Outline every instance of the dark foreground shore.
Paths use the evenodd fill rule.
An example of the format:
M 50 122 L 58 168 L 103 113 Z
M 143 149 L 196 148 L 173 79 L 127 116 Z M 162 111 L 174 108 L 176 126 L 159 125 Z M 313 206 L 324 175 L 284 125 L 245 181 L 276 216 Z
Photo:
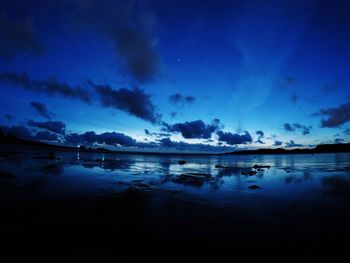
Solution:
M 320 156 L 306 162 L 307 156 L 291 157 L 254 157 L 222 157 L 215 159 L 204 157 L 189 157 L 179 163 L 179 157 L 103 156 L 74 156 L 70 153 L 58 153 L 50 154 L 40 151 L 21 153 L 1 151 L 0 202 L 0 232 L 3 243 L 1 247 L 2 255 L 8 254 L 14 259 L 19 258 L 56 260 L 91 260 L 101 262 L 127 262 L 139 259 L 150 260 L 184 259 L 190 255 L 202 259 L 211 256 L 221 257 L 240 253 L 247 257 L 255 251 L 279 250 L 294 254 L 300 252 L 322 251 L 335 246 L 341 249 L 350 234 L 350 193 L 349 154 Z

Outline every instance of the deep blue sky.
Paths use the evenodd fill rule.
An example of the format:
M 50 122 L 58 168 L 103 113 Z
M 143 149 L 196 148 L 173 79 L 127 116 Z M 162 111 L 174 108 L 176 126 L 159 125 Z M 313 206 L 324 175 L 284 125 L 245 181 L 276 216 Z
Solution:
M 21 137 L 74 145 L 107 144 L 111 146 L 134 147 L 149 147 L 153 149 L 208 150 L 228 150 L 222 146 L 243 148 L 310 146 L 322 143 L 348 142 L 350 138 L 350 1 L 257 1 L 100 1 L 94 0 L 36 1 L 6 0 L 0 2 L 0 123 L 4 131 L 14 133 Z

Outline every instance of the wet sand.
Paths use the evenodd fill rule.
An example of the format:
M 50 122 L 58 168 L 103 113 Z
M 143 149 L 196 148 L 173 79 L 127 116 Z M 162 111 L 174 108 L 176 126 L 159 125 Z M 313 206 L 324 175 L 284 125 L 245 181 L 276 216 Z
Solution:
M 347 238 L 350 233 L 350 154 L 337 154 L 266 156 L 156 156 L 101 154 L 62 152 L 51 153 L 44 151 L 27 149 L 23 151 L 15 149 L 1 149 L 0 160 L 0 181 L 1 237 L 7 242 L 1 248 L 14 257 L 44 257 L 84 260 L 94 260 L 102 262 L 126 262 L 142 257 L 146 259 L 163 258 L 162 253 L 166 252 L 168 257 L 175 258 L 190 255 L 204 258 L 208 255 L 223 255 L 259 249 L 283 249 L 291 251 L 311 251 L 311 248 L 320 249 L 334 245 L 343 246 L 342 238 Z

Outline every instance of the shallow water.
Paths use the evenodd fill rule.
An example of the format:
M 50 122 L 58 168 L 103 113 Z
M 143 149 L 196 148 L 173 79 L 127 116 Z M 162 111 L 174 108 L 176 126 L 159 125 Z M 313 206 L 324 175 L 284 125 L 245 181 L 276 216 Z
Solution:
M 350 235 L 350 153 L 321 154 L 267 155 L 224 155 L 218 156 L 107 154 L 68 152 L 57 152 L 49 158 L 48 151 L 30 150 L 22 152 L 17 149 L 7 149 L 2 151 L 0 158 L 0 204 L 3 211 L 7 211 L 7 217 L 3 217 L 2 229 L 23 225 L 30 229 L 41 222 L 48 224 L 71 225 L 75 229 L 82 223 L 92 225 L 100 230 L 101 223 L 108 226 L 137 229 L 134 235 L 155 236 L 160 240 L 186 240 L 190 237 L 203 242 L 211 247 L 222 243 L 228 246 L 232 242 L 245 239 L 277 244 L 282 240 L 294 244 L 304 241 L 320 244 L 332 242 L 340 235 Z M 254 164 L 268 166 L 269 168 L 253 169 Z M 179 160 L 184 160 L 186 164 L 179 164 Z M 249 175 L 249 171 L 256 171 L 254 175 Z M 114 231 L 120 235 L 120 228 Z
M 347 199 L 350 194 L 350 153 L 275 155 L 262 155 L 182 156 L 174 156 L 85 153 L 69 152 L 55 152 L 56 160 L 45 159 L 48 153 L 44 151 L 30 151 L 22 154 L 16 151 L 6 157 L 0 157 L 1 172 L 12 174 L 13 178 L 0 178 L 1 182 L 13 188 L 18 192 L 32 196 L 38 195 L 62 198 L 69 196 L 92 195 L 106 191 L 121 191 L 140 183 L 149 184 L 149 189 L 156 189 L 175 190 L 195 195 L 204 196 L 223 203 L 228 196 L 238 196 L 253 195 L 258 197 L 263 196 L 289 200 L 298 199 L 330 199 Z M 187 182 L 176 179 L 183 173 L 194 173 L 210 175 L 209 179 L 196 182 Z M 251 171 L 254 164 L 271 166 L 268 168 L 263 168 L 253 176 L 245 175 L 244 172 Z M 250 185 L 258 185 L 261 189 L 250 190 Z M 186 164 L 178 164 L 178 160 L 185 160 Z M 221 165 L 225 168 L 216 168 L 215 165 Z

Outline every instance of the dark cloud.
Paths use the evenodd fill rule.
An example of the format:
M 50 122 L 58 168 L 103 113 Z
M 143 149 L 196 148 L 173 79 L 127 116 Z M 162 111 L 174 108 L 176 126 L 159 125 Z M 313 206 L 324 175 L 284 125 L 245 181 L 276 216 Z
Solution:
M 161 145 L 164 147 L 175 147 L 177 144 L 177 142 L 173 142 L 170 138 L 164 138 L 160 140 Z
M 333 83 L 326 83 L 321 89 L 322 93 L 326 94 L 326 95 L 331 93 L 337 90 L 341 87 L 342 84 L 341 81 L 337 80 L 339 81 L 337 81 Z
M 256 143 L 265 144 L 265 142 L 264 142 L 260 139 L 264 138 L 264 134 L 263 131 L 257 130 L 259 131 L 256 131 L 257 136 L 258 134 L 258 138 L 256 142 Z
M 171 112 L 170 115 L 171 118 L 175 118 L 176 117 L 178 113 L 176 112 Z
M 230 132 L 229 132 L 217 131 L 218 139 L 220 142 L 224 142 L 228 144 L 229 145 L 234 145 L 251 143 L 253 141 L 251 135 L 246 131 L 245 130 L 244 134 L 234 134 Z
M 45 104 L 37 102 L 31 102 L 30 104 L 33 109 L 34 109 L 36 113 L 43 117 L 47 119 L 51 119 L 51 115 L 48 111 L 45 105 Z
M 303 135 L 305 135 L 309 134 L 311 129 L 312 129 L 312 126 L 307 126 L 296 123 L 292 124 L 286 123 L 284 125 L 284 129 L 288 132 L 293 132 L 299 130 L 301 130 Z
M 151 100 L 151 96 L 143 90 L 139 88 L 128 89 L 124 88 L 118 89 L 113 89 L 108 85 L 97 85 L 88 80 L 85 87 L 79 86 L 73 87 L 65 83 L 59 82 L 56 78 L 51 77 L 43 81 L 33 80 L 25 73 L 20 74 L 9 72 L 2 72 L 0 75 L 0 85 L 12 85 L 27 89 L 39 93 L 43 93 L 50 96 L 56 94 L 60 95 L 67 98 L 76 99 L 89 104 L 93 103 L 93 99 L 101 103 L 102 106 L 121 110 L 144 120 L 156 123 L 160 121 L 161 115 L 156 113 L 156 109 Z M 38 104 L 35 104 L 35 108 L 46 115 L 43 107 Z M 94 98 L 91 89 L 96 92 L 98 98 Z
M 117 52 L 122 60 L 124 68 L 130 73 L 133 78 L 141 82 L 148 82 L 154 79 L 154 76 L 158 69 L 158 62 L 159 58 L 147 34 L 137 31 L 131 28 L 119 28 L 114 31 L 114 36 L 116 47 Z
M 195 102 L 196 98 L 193 96 L 186 96 L 179 93 L 176 93 L 169 96 L 169 102 L 174 105 L 177 106 L 191 105 Z
M 40 131 L 36 133 L 35 138 L 35 139 L 39 140 L 52 141 L 59 141 L 59 140 L 57 135 L 48 131 Z
M 285 123 L 284 125 L 284 129 L 289 132 L 296 130 L 288 123 Z
M 10 127 L 4 126 L 2 126 L 0 127 L 6 134 L 10 134 L 14 135 L 19 138 L 26 139 L 30 139 L 32 138 L 32 134 L 30 130 L 26 127 L 21 125 L 15 125 Z
M 289 148 L 298 147 L 302 147 L 305 145 L 295 143 L 293 140 L 289 140 L 291 141 L 285 143 L 286 147 Z
M 110 1 L 86 0 L 82 1 L 70 0 L 56 0 L 46 1 L 42 0 L 30 1 L 3 0 L 1 3 L 1 14 L 4 12 L 14 13 L 16 17 L 20 17 L 21 21 L 13 23 L 3 22 L 5 30 L 3 34 L 8 37 L 4 45 L 9 51 L 23 49 L 37 53 L 42 49 L 40 44 L 34 36 L 30 27 L 22 21 L 31 21 L 35 24 L 41 23 L 43 19 L 50 20 L 54 19 L 60 21 L 63 27 L 86 30 L 92 30 L 100 34 L 112 42 L 117 56 L 118 62 L 126 74 L 130 76 L 135 80 L 141 82 L 147 82 L 153 80 L 159 69 L 159 56 L 155 48 L 155 39 L 152 33 L 156 20 L 150 5 L 145 1 Z M 37 14 L 41 11 L 40 15 Z
M 258 130 L 257 132 L 256 130 L 256 134 L 260 137 L 258 138 L 263 138 L 264 136 L 264 135 L 263 131 Z
M 344 132 L 344 134 L 350 135 L 350 129 L 346 129 Z
M 159 69 L 159 55 L 155 48 L 155 42 L 152 33 L 156 19 L 149 5 L 144 1 L 83 1 L 68 1 L 72 11 L 71 14 L 72 20 L 81 26 L 86 26 L 97 31 L 105 36 L 113 42 L 118 60 L 123 70 L 127 75 L 131 76 L 133 80 L 143 83 L 153 81 Z M 65 8 L 65 14 L 67 9 Z
M 156 123 L 160 121 L 161 116 L 158 114 L 156 114 L 156 109 L 151 100 L 151 96 L 145 93 L 142 89 L 138 88 L 128 89 L 124 88 L 118 89 L 113 89 L 108 85 L 96 85 L 91 83 L 95 88 L 98 95 L 101 103 L 103 107 L 108 107 L 116 109 L 122 110 L 130 114 L 152 123 Z
M 221 125 L 220 124 L 220 120 L 216 119 L 214 119 L 211 124 L 205 124 L 202 120 L 190 121 L 192 122 L 177 123 L 172 125 L 165 123 L 163 123 L 163 130 L 169 132 L 175 133 L 179 132 L 184 138 L 189 139 L 207 139 L 211 138 L 212 133 L 213 133 L 219 130 Z
M 342 104 L 337 107 L 333 108 L 322 109 L 317 113 L 314 115 L 320 115 L 323 117 L 321 121 L 321 127 L 325 127 L 332 128 L 339 127 L 343 124 L 349 121 L 350 121 L 350 102 L 344 104 Z
M 122 133 L 111 132 L 107 132 L 99 134 L 97 134 L 93 131 L 88 131 L 83 134 L 79 134 L 75 133 L 70 134 L 65 137 L 67 143 L 76 145 L 79 144 L 104 144 L 112 146 L 122 146 L 126 147 L 135 146 L 137 145 L 136 140 L 131 137 L 126 135 Z
M 26 123 L 29 125 L 29 126 L 38 128 L 45 129 L 52 132 L 60 134 L 64 134 L 66 125 L 62 122 L 58 121 L 54 121 L 38 122 L 31 120 Z
M 257 139 L 256 143 L 263 144 L 264 144 L 266 143 L 261 140 L 261 139 Z
M 335 138 L 337 139 L 334 139 L 334 143 L 343 143 L 344 141 L 344 139 L 339 138 Z
M 292 77 L 288 76 L 290 77 L 286 77 L 282 80 L 281 84 L 281 88 L 287 88 L 291 86 L 296 84 L 297 82 L 295 78 L 293 77 Z
M 280 146 L 284 143 L 281 141 L 275 140 L 274 144 L 272 145 L 275 146 Z
M 63 82 L 59 82 L 55 77 L 51 77 L 45 80 L 33 80 L 25 73 L 20 74 L 11 72 L 0 72 L 0 85 L 10 85 L 20 87 L 26 89 L 31 90 L 38 93 L 43 93 L 50 96 L 57 94 L 67 98 L 76 99 L 80 100 L 87 103 L 91 103 L 92 98 L 88 91 L 80 86 L 73 87 Z
M 4 114 L 4 117 L 9 121 L 13 120 L 14 118 L 15 120 L 15 116 L 10 114 Z
M 292 103 L 295 104 L 299 101 L 300 98 L 301 97 L 295 94 L 293 94 L 293 96 L 292 94 L 290 98 Z
M 34 33 L 33 29 L 28 22 L 17 19 L 11 19 L 2 12 L 0 14 L 0 59 L 7 59 L 5 60 L 13 59 L 17 55 L 21 53 L 38 55 L 42 53 L 44 49 L 40 42 Z

